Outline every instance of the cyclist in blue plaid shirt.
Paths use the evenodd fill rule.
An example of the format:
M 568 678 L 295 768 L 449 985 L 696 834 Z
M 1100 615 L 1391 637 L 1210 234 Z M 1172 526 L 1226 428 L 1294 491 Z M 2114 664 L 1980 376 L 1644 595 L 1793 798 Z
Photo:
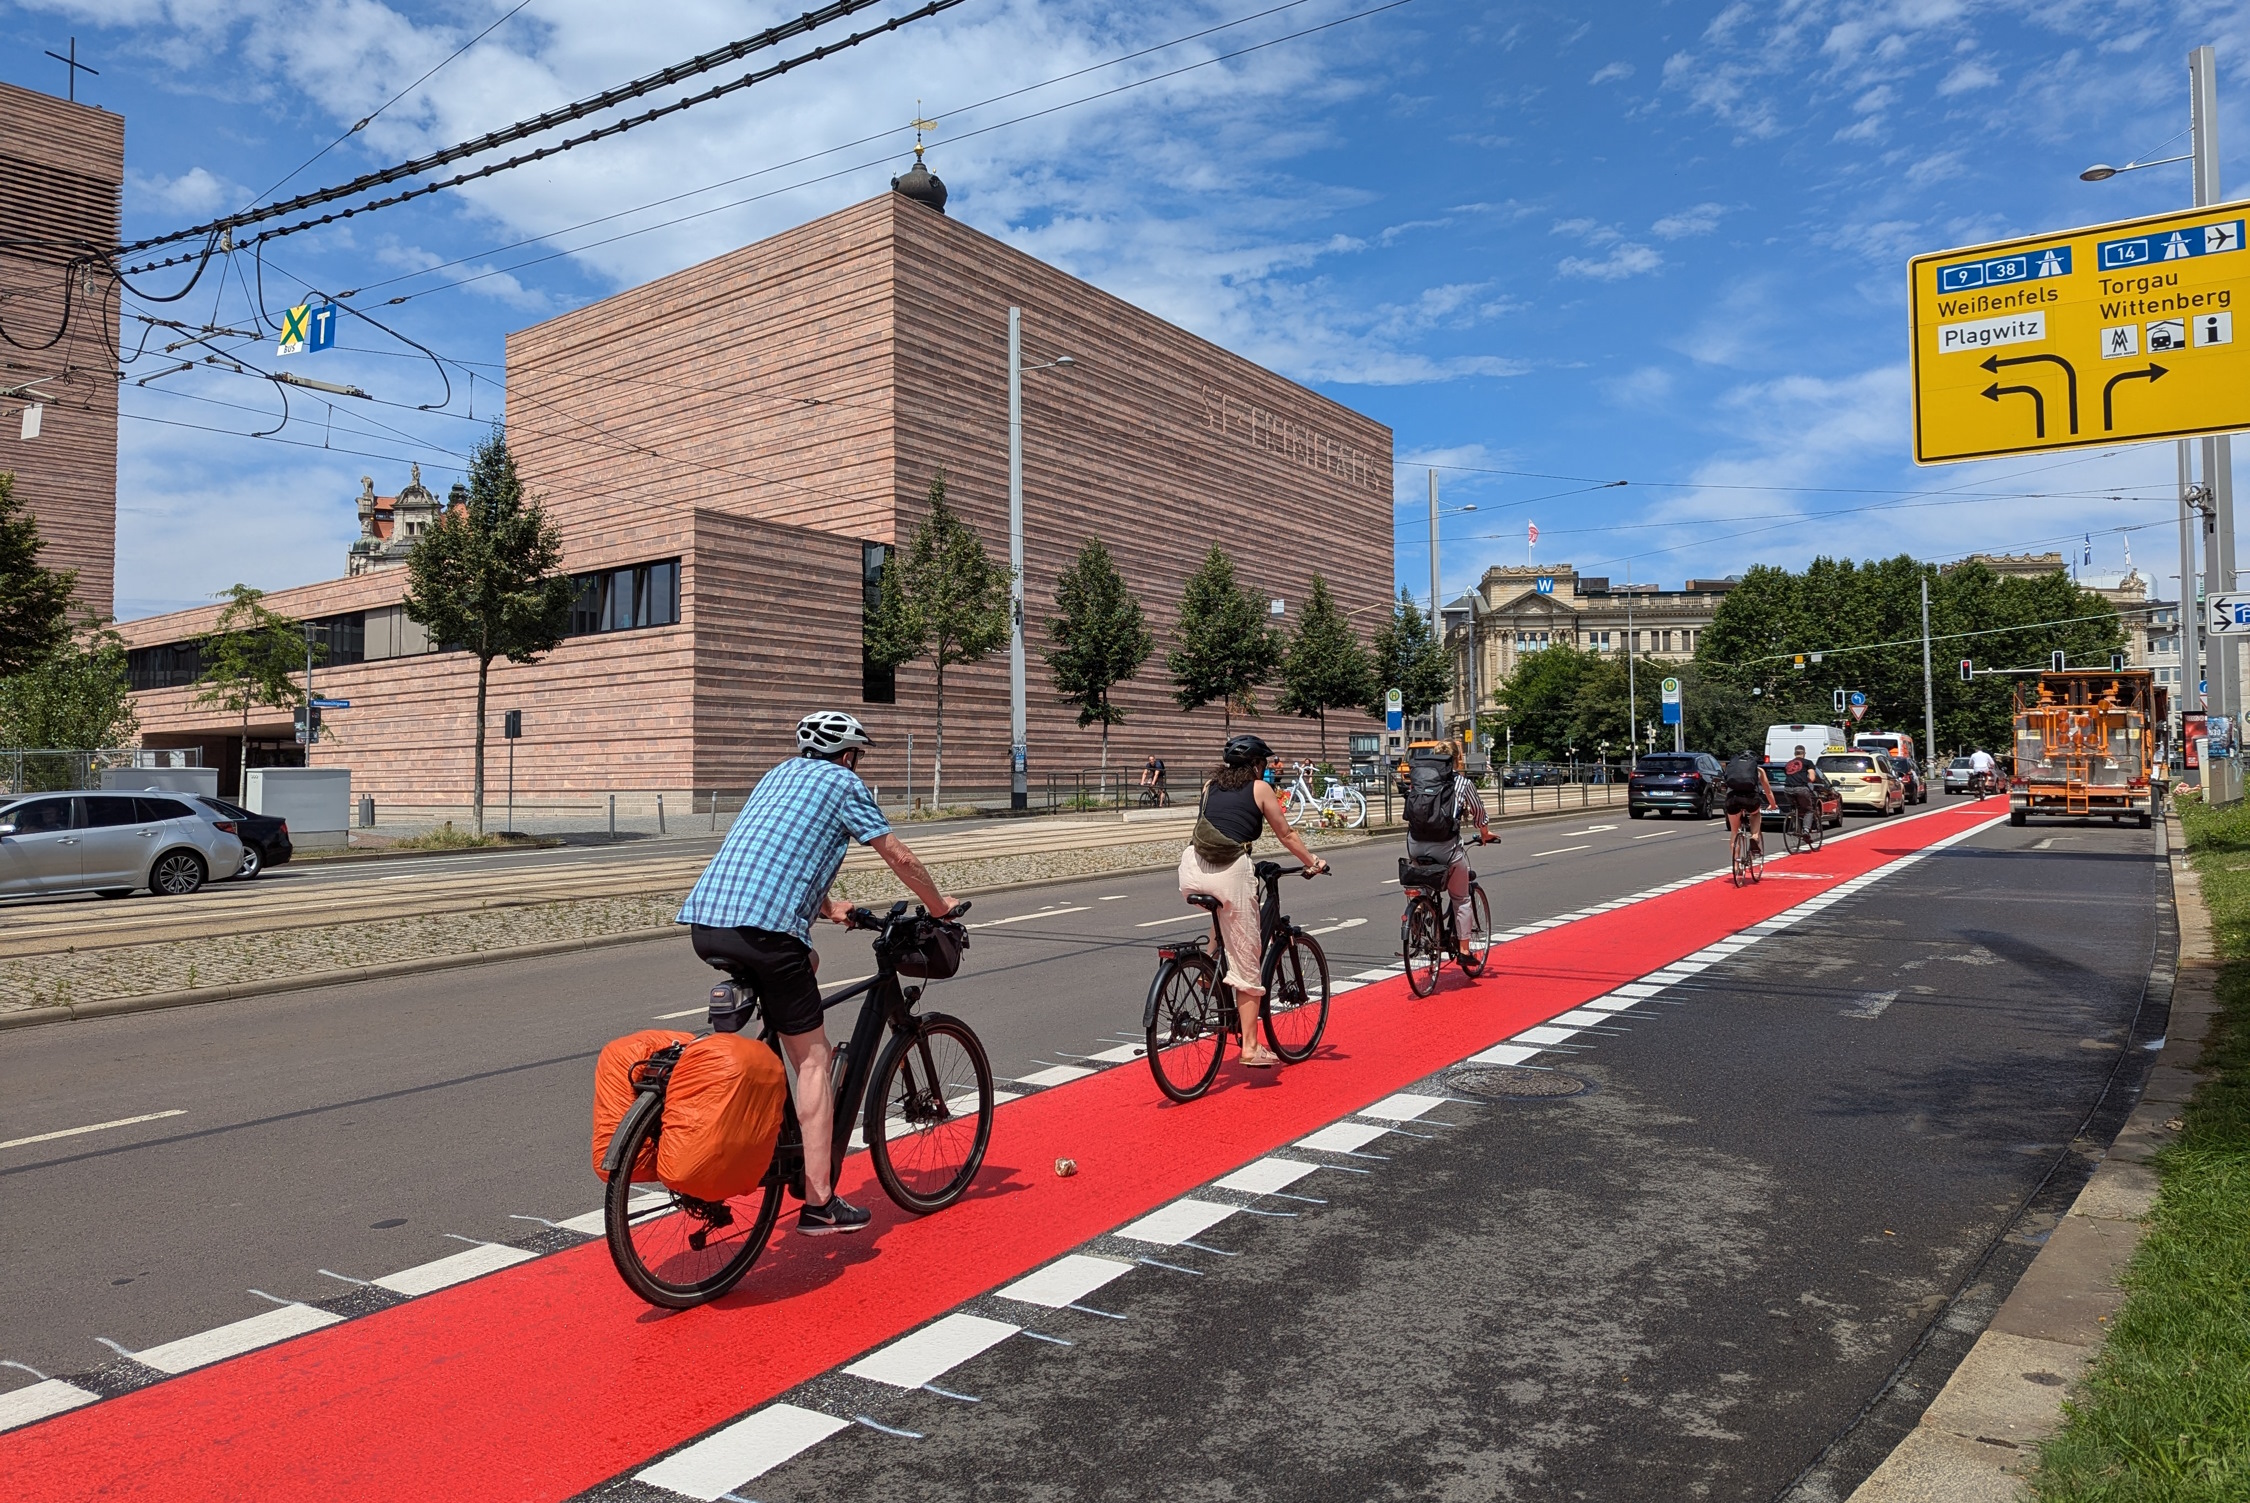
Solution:
M 933 915 L 949 914 L 957 904 L 939 890 L 922 863 L 892 831 L 856 770 L 861 753 L 873 744 L 855 716 L 829 710 L 808 715 L 797 725 L 798 756 L 771 769 L 754 789 L 720 849 L 687 897 L 676 921 L 690 926 L 695 952 L 709 963 L 743 973 L 754 985 L 762 1009 L 778 1035 L 794 1075 L 793 1094 L 803 1139 L 806 1199 L 797 1224 L 803 1234 L 855 1232 L 868 1225 L 870 1214 L 833 1194 L 831 1127 L 835 1088 L 809 930 L 816 917 L 843 924 L 849 906 L 827 895 L 852 839 L 871 847 Z

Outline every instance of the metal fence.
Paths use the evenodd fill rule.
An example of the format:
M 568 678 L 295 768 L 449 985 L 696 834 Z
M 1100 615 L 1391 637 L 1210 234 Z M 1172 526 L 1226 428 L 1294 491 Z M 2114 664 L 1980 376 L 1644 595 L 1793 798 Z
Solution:
M 200 748 L 145 750 L 131 747 L 93 750 L 57 749 L 0 749 L 0 796 L 99 788 L 104 770 L 127 768 L 189 768 L 202 766 Z

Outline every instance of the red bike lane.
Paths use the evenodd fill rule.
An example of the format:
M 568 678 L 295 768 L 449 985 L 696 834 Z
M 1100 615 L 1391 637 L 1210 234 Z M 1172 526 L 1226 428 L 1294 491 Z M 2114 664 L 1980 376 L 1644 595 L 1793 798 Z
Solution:
M 1316 1059 L 1269 1075 L 1228 1065 L 1210 1096 L 1182 1107 L 1165 1102 L 1142 1066 L 1120 1067 L 1004 1105 L 977 1186 L 955 1207 L 929 1218 L 908 1218 L 881 1196 L 863 1153 L 848 1163 L 842 1185 L 875 1212 L 870 1235 L 814 1240 L 783 1233 L 727 1299 L 687 1313 L 647 1308 L 622 1286 L 601 1243 L 589 1243 L 53 1418 L 9 1435 L 0 1452 L 0 1496 L 40 1500 L 444 1497 L 462 1503 L 562 1500 L 615 1476 L 1229 1171 L 1445 1067 L 1864 873 L 1991 819 L 1988 806 L 1941 809 L 1772 866 L 1791 877 L 1740 890 L 1723 877 L 1515 940 L 1500 949 L 1485 979 L 1471 984 L 1450 969 L 1435 996 L 1415 1000 L 1399 978 L 1341 996 Z M 1056 1157 L 1078 1161 L 1074 1178 L 1054 1175 Z

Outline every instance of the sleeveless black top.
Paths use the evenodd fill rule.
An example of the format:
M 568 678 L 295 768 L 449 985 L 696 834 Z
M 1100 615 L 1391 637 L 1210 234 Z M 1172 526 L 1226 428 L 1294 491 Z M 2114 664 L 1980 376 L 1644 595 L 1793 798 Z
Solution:
M 1214 784 L 1207 789 L 1201 814 L 1226 838 L 1247 844 L 1256 840 L 1266 820 L 1255 799 L 1256 781 L 1233 790 L 1223 790 Z

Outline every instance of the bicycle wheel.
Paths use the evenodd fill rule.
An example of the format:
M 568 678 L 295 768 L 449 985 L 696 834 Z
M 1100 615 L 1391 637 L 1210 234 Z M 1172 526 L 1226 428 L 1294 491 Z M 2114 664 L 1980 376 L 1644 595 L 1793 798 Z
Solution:
M 1807 823 L 1806 845 L 1808 849 L 1816 852 L 1821 848 L 1824 841 L 1826 825 L 1816 804 L 1815 810 Z
M 1782 830 L 1785 854 L 1794 855 L 1807 844 L 1807 839 L 1803 831 L 1801 815 L 1794 811 L 1784 816 Z
M 1364 825 L 1367 815 L 1367 803 L 1364 793 L 1355 787 L 1340 790 L 1346 828 L 1358 829 Z
M 1200 951 L 1184 951 L 1162 962 L 1152 984 L 1144 1015 L 1147 1060 L 1164 1095 L 1177 1102 L 1188 1102 L 1206 1092 L 1219 1071 L 1227 1029 L 1223 1009 L 1232 1004 L 1220 996 L 1218 970 L 1212 958 Z
M 1402 956 L 1410 989 L 1418 997 L 1428 996 L 1434 991 L 1444 956 L 1440 914 L 1433 899 L 1419 893 L 1410 899 L 1401 921 Z
M 1293 931 L 1274 956 L 1261 1005 L 1264 1030 L 1273 1051 L 1290 1064 L 1309 1059 L 1324 1033 L 1330 1001 L 1330 977 L 1325 955 L 1314 938 L 1299 931 Z
M 950 1206 L 964 1193 L 986 1154 L 994 1110 L 992 1073 L 980 1040 L 963 1021 L 933 1012 L 918 1018 L 913 1032 L 895 1034 L 877 1063 L 866 1107 L 864 1134 L 878 1178 L 886 1194 L 903 1209 L 922 1215 Z
M 1490 904 L 1482 885 L 1472 883 L 1470 897 L 1472 921 L 1468 948 L 1462 951 L 1460 958 L 1463 971 L 1473 977 L 1484 973 L 1492 944 Z
M 654 1306 L 685 1310 L 723 1296 L 745 1275 L 770 1240 L 781 1207 L 781 1186 L 773 1177 L 746 1195 L 721 1204 L 678 1195 L 653 1182 L 634 1182 L 631 1168 L 661 1132 L 662 1097 L 644 1093 L 629 1112 L 624 1127 L 627 1148 L 621 1166 L 604 1188 L 605 1236 L 614 1263 L 629 1289 Z
M 1746 813 L 1732 836 L 1730 851 L 1730 878 L 1737 887 L 1747 886 L 1750 880 L 1749 867 L 1752 846 L 1749 820 L 1755 816 Z
M 1287 824 L 1293 829 L 1301 826 L 1306 817 L 1313 801 L 1309 798 L 1299 795 L 1288 788 L 1279 791 Z

